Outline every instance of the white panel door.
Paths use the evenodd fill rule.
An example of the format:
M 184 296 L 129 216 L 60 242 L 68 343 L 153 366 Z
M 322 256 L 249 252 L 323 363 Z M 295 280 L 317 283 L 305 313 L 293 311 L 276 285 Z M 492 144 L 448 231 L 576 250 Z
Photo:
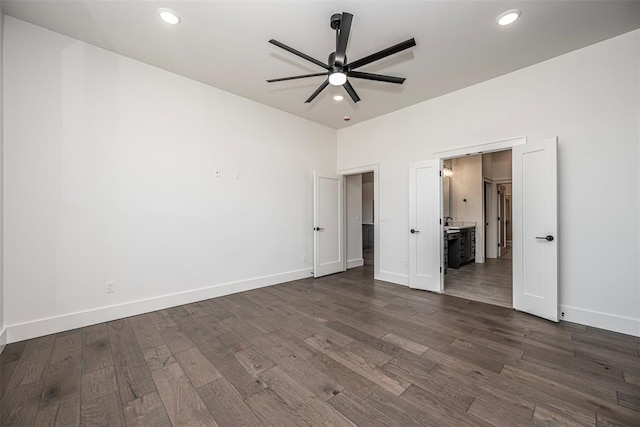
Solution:
M 342 176 L 335 175 L 327 176 L 320 175 L 314 172 L 314 277 L 319 277 L 343 271 L 345 267 L 342 240 L 343 242 L 343 215 L 342 210 L 343 196 L 342 191 L 343 187 Z
M 557 215 L 557 139 L 553 137 L 515 147 L 512 152 L 513 162 L 513 301 L 515 309 L 558 322 Z
M 440 179 L 440 159 L 426 161 L 412 162 L 409 169 L 410 174 L 409 181 L 409 238 L 409 287 L 437 292 L 441 292 L 441 265 L 442 227 L 440 223 L 441 210 L 440 205 L 441 184 Z

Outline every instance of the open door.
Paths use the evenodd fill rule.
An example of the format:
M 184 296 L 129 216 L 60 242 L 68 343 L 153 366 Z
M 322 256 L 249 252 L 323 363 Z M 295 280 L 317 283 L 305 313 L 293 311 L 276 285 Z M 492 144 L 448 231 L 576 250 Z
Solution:
M 437 292 L 441 292 L 441 258 L 442 236 L 440 197 L 441 186 L 440 181 L 440 159 L 426 161 L 414 162 L 410 163 L 409 192 L 409 287 Z
M 343 215 L 342 211 L 343 197 L 342 191 L 343 187 L 342 176 L 336 175 L 323 176 L 314 172 L 314 277 L 319 277 L 343 271 L 345 270 L 343 247 Z
M 514 147 L 512 152 L 513 160 L 513 189 L 512 193 L 513 223 L 513 303 L 515 309 L 558 322 L 557 213 L 557 138 L 554 137 Z

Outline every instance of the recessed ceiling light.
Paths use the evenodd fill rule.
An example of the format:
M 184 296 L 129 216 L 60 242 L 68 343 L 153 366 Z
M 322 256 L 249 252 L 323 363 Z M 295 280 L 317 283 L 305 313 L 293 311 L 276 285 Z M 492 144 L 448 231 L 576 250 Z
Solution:
M 161 8 L 160 10 L 159 8 L 159 14 L 162 20 L 167 23 L 173 25 L 175 25 L 181 22 L 181 18 L 173 11 L 170 9 L 165 8 Z
M 344 116 L 343 120 L 345 121 L 349 121 L 351 120 L 350 116 Z
M 499 15 L 497 19 L 497 23 L 502 26 L 510 25 L 511 24 L 517 20 L 520 16 L 521 15 L 521 11 L 517 9 L 513 9 L 505 12 Z
M 338 102 L 343 100 L 345 96 L 337 94 L 333 96 L 333 99 Z

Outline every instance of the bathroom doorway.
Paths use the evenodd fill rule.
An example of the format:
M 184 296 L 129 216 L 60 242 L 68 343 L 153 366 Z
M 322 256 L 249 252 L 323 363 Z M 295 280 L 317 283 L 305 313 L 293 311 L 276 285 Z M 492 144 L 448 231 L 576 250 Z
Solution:
M 444 160 L 442 177 L 444 232 L 443 241 L 444 267 L 444 293 L 464 298 L 506 307 L 513 307 L 513 290 L 511 244 L 511 202 L 512 154 L 510 149 L 486 154 L 471 155 Z
M 359 269 L 360 273 L 366 276 L 375 276 L 376 264 L 375 250 L 377 245 L 376 238 L 376 220 L 375 175 L 374 170 L 360 173 L 345 174 L 345 195 L 346 199 L 345 206 L 345 218 L 346 236 L 345 241 L 346 269 Z

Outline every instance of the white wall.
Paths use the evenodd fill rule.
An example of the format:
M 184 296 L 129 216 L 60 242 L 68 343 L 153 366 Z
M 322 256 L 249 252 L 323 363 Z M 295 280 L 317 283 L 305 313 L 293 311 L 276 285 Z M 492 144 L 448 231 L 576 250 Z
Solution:
M 512 180 L 512 154 L 511 150 L 506 150 L 497 152 L 484 154 L 482 155 L 483 167 L 483 173 L 484 177 L 494 180 Z
M 488 212 L 485 216 L 484 223 L 487 224 L 486 231 L 485 258 L 498 258 L 498 229 L 497 188 L 498 184 L 490 183 L 486 195 Z M 512 150 L 506 150 L 497 152 L 482 154 L 483 172 L 484 177 L 496 181 L 512 180 Z M 508 190 L 507 194 L 511 194 L 511 184 L 499 184 L 505 186 Z
M 375 220 L 374 215 L 374 183 L 362 183 L 362 207 L 363 223 L 369 224 L 373 224 Z
M 484 226 L 482 228 L 484 212 L 483 187 L 484 183 L 483 176 L 483 160 L 481 155 L 458 158 L 452 160 L 452 168 L 454 173 L 451 179 L 450 208 L 451 217 L 456 222 L 476 223 L 476 262 L 484 262 Z
M 3 49 L 4 27 L 4 15 L 2 11 L 2 4 L 0 1 L 0 354 L 6 343 L 5 325 L 4 318 L 4 282 L 3 278 L 4 274 L 3 261 L 3 186 L 4 166 L 3 159 L 3 74 Z
M 483 204 L 482 197 L 482 160 L 480 155 L 453 159 L 453 166 L 454 174 L 451 178 L 451 198 L 450 203 L 454 221 L 481 221 L 482 209 Z
M 402 261 L 408 258 L 408 165 L 411 160 L 429 159 L 436 152 L 523 136 L 533 140 L 548 136 L 559 136 L 559 263 L 560 304 L 567 320 L 640 335 L 640 282 L 639 269 L 640 217 L 639 213 L 640 129 L 640 31 L 635 31 L 480 84 L 338 131 L 338 169 L 344 169 L 378 163 L 380 172 L 380 215 L 387 219 L 380 224 L 380 270 L 405 277 L 408 272 Z M 623 200 L 624 209 L 615 209 L 615 223 L 626 225 L 623 233 L 612 231 L 612 200 Z M 611 164 L 616 161 L 616 179 L 625 186 L 612 186 Z
M 364 265 L 363 255 L 362 224 L 362 174 L 346 175 L 346 237 L 347 269 Z
M 11 341 L 231 292 L 310 276 L 312 255 L 312 178 L 314 169 L 322 173 L 336 173 L 336 131 L 219 90 L 9 17 L 5 24 L 5 271 L 6 323 Z M 115 293 L 105 294 L 106 281 L 115 281 Z M 216 167 L 222 171 L 222 177 L 213 177 Z

